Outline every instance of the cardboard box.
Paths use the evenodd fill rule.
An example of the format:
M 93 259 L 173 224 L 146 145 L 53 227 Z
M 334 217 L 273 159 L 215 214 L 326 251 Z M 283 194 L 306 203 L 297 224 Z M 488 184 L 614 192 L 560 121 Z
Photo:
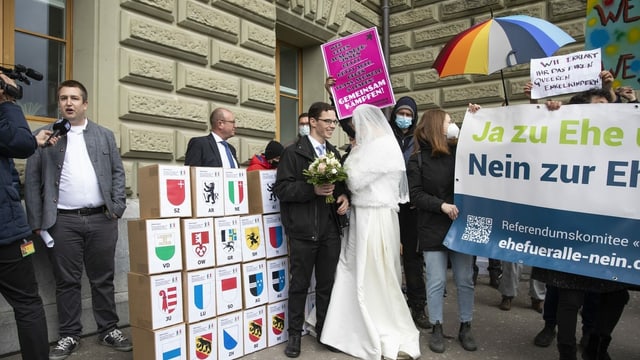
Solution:
M 215 268 L 217 314 L 220 315 L 229 313 L 234 311 L 238 311 L 242 309 L 242 279 L 241 275 L 240 264 L 235 264 L 222 267 Z
M 183 247 L 182 251 L 183 255 L 183 268 L 188 271 L 207 268 L 215 266 L 215 252 L 214 223 L 213 218 L 191 218 L 189 219 L 182 219 L 182 243 Z
M 288 339 L 288 324 L 287 301 L 283 301 L 276 303 L 267 305 L 267 318 L 269 322 L 269 326 L 267 326 L 267 330 L 268 334 L 267 339 L 268 346 L 271 347 L 286 342 Z
M 180 217 L 191 217 L 191 197 L 190 174 L 189 167 L 185 166 L 162 165 L 156 164 L 138 169 L 138 194 L 140 207 L 140 217 L 144 219 L 157 218 Z
M 247 216 L 240 216 L 240 226 L 242 237 L 241 245 L 242 249 L 242 261 L 247 262 L 265 258 L 266 252 L 264 241 L 264 234 L 261 215 L 249 215 Z
M 217 359 L 217 319 L 210 319 L 197 323 L 186 325 L 187 333 L 188 359 L 193 360 L 201 360 L 205 359 L 209 360 L 213 360 Z
M 282 258 L 268 259 L 266 262 L 268 278 L 270 283 L 268 290 L 268 299 L 269 303 L 273 303 L 288 299 L 289 276 L 288 257 L 280 257 Z
M 144 274 L 154 274 L 178 271 L 182 269 L 182 248 L 180 238 L 180 223 L 178 218 L 164 219 L 132 220 L 128 221 L 128 235 L 130 270 L 137 273 Z
M 286 255 L 288 254 L 288 250 L 287 240 L 282 223 L 280 213 L 276 213 L 274 214 L 267 214 L 263 215 L 263 225 L 265 238 L 266 258 L 272 258 Z
M 215 269 L 211 268 L 207 269 L 188 272 L 183 272 L 183 283 L 185 322 L 190 323 L 198 322 L 216 316 L 216 301 L 215 290 L 216 286 L 215 277 Z
M 244 334 L 244 351 L 245 355 L 267 348 L 267 333 L 266 329 L 267 321 L 266 306 L 260 306 L 252 309 L 245 310 L 243 314 Z
M 249 190 L 249 213 L 252 214 L 275 213 L 280 211 L 280 203 L 273 190 L 276 180 L 276 170 L 261 170 L 257 171 L 251 171 L 247 173 Z
M 223 168 L 225 190 L 224 195 L 224 200 L 225 216 L 248 214 L 248 193 L 247 174 L 246 169 L 242 168 Z
M 191 193 L 192 213 L 194 217 L 215 217 L 224 216 L 224 193 L 223 168 L 205 167 L 190 167 L 191 185 Z
M 217 266 L 221 266 L 231 264 L 242 262 L 242 244 L 241 246 L 242 237 L 240 234 L 240 216 L 230 216 L 232 217 L 214 218 L 215 240 L 215 248 Z
M 187 357 L 186 333 L 184 324 L 181 324 L 157 330 L 146 329 L 135 327 L 131 327 L 132 340 L 135 345 L 133 348 L 133 358 L 137 360 L 150 360 L 165 359 L 169 360 L 186 359 Z
M 249 263 L 243 263 L 242 266 L 243 292 L 244 308 L 247 309 L 268 303 L 268 291 L 265 285 L 265 281 L 267 278 L 267 269 L 265 260 L 259 260 Z
M 242 322 L 242 312 L 239 311 L 228 315 L 218 316 L 218 360 L 224 360 L 235 359 L 244 356 L 244 336 Z
M 183 322 L 183 304 L 182 281 L 180 272 L 175 273 L 152 275 L 146 275 L 128 272 L 128 286 L 130 317 L 130 322 L 131 326 L 147 329 L 154 330 Z

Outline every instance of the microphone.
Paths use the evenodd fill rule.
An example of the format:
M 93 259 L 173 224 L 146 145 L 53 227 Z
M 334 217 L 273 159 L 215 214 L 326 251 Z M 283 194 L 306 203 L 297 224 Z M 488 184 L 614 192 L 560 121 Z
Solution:
M 49 137 L 45 143 L 45 146 L 50 146 L 53 144 L 49 141 L 55 137 L 62 136 L 66 135 L 71 128 L 71 124 L 70 124 L 69 120 L 68 120 L 64 118 L 60 118 L 62 119 L 58 119 L 53 125 L 53 129 L 52 127 L 53 132 Z
M 19 73 L 23 73 L 33 79 L 37 81 L 41 81 L 43 79 L 43 75 L 39 72 L 31 68 L 27 68 L 26 66 L 19 64 L 15 64 L 14 67 L 15 71 Z

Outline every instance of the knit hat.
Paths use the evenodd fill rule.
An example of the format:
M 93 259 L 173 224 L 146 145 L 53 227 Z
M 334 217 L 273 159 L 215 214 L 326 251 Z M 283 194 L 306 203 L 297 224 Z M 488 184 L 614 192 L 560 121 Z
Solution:
M 280 143 L 274 140 L 271 140 L 267 145 L 264 153 L 266 160 L 271 160 L 277 157 L 281 156 L 282 152 L 283 152 L 284 148 Z
M 396 113 L 403 109 L 406 109 L 412 112 L 413 115 L 415 115 L 414 110 L 411 106 L 405 104 L 397 107 L 395 113 Z

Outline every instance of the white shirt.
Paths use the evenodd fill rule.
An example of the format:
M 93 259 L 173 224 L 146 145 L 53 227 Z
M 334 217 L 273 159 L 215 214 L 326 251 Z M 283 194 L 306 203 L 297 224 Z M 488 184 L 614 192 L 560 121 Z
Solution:
M 58 205 L 58 209 L 68 209 L 91 208 L 102 206 L 105 203 L 100 190 L 97 177 L 87 150 L 86 144 L 84 138 L 84 131 L 88 123 L 86 118 L 84 124 L 79 126 L 72 126 L 67 135 L 67 147 L 64 161 L 61 173 L 60 181 Z
M 327 143 L 319 143 L 316 139 L 311 136 L 307 136 L 309 139 L 312 145 L 317 156 L 319 157 L 323 154 L 320 154 L 318 151 L 318 146 L 321 146 L 323 149 L 325 154 L 327 153 L 326 144 Z
M 220 155 L 222 162 L 222 167 L 225 168 L 231 168 L 233 164 L 230 164 L 229 159 L 227 155 L 226 148 L 222 142 L 223 141 L 224 141 L 221 137 L 216 134 L 212 132 L 211 133 L 217 145 Z M 233 160 L 236 169 L 238 166 L 234 158 Z

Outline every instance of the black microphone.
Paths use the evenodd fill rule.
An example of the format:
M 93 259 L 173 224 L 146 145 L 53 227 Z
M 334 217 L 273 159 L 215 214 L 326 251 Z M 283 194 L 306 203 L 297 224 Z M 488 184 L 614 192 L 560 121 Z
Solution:
M 53 129 L 52 127 L 53 132 L 46 141 L 45 146 L 50 146 L 53 144 L 49 141 L 55 137 L 62 136 L 66 135 L 71 128 L 71 124 L 70 124 L 69 120 L 68 120 L 64 118 L 60 118 L 62 119 L 58 119 L 53 125 Z

